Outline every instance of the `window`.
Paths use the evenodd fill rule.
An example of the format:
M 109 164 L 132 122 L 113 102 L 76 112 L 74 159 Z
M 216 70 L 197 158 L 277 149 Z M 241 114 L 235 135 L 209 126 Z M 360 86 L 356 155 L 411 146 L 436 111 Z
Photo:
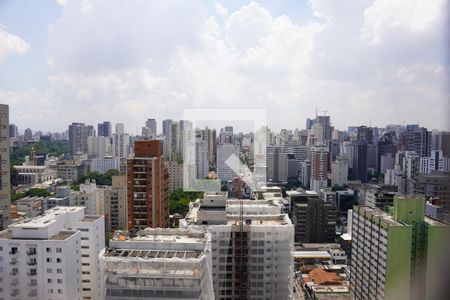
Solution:
M 51 248 L 48 248 L 47 246 L 46 251 L 46 252 L 50 253 L 51 252 Z
M 56 248 L 56 253 L 61 253 L 62 252 L 62 248 Z
M 57 263 L 61 263 L 62 261 L 62 259 L 61 258 L 57 258 Z
M 50 278 L 48 278 L 47 281 L 48 283 L 52 283 L 52 279 Z
M 52 259 L 48 257 L 49 258 L 46 258 L 47 263 L 49 263 L 53 260 Z
M 57 273 L 60 274 L 62 274 L 62 269 L 57 269 Z

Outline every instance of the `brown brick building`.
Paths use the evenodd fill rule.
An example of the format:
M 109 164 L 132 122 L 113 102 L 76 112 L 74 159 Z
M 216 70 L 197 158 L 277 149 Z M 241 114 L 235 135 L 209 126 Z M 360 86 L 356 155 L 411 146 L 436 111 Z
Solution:
M 127 176 L 128 198 L 128 229 L 152 227 L 153 228 L 162 228 L 167 227 L 169 214 L 168 207 L 168 173 L 166 168 L 162 151 L 161 141 L 157 140 L 149 141 L 136 141 L 134 145 L 135 154 L 133 158 L 127 159 Z

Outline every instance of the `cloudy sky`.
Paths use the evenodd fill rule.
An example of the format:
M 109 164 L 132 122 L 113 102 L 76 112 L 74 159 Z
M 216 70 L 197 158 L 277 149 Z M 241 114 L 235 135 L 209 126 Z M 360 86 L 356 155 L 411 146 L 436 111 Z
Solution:
M 96 125 L 100 121 L 123 122 L 131 134 L 149 118 L 182 118 L 183 108 L 266 108 L 270 127 L 275 128 L 305 128 L 305 118 L 314 116 L 316 108 L 332 115 L 332 124 L 341 129 L 351 126 L 419 123 L 430 128 L 450 130 L 449 113 L 450 93 L 448 0 L 330 0 L 254 1 L 224 0 L 220 1 L 172 0 L 157 1 L 75 0 L 29 1 L 19 0 L 0 0 L 0 103 L 10 104 L 10 120 L 22 130 L 27 127 L 51 131 L 65 130 L 69 122 L 78 121 Z

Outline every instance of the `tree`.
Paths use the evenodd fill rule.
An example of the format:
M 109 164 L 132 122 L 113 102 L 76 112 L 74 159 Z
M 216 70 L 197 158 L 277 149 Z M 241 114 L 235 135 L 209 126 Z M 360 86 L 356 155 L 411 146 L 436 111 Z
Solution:
M 112 176 L 116 176 L 119 175 L 119 171 L 115 169 L 111 169 L 102 174 L 101 174 L 97 172 L 90 172 L 85 175 L 79 182 L 79 183 L 83 183 L 87 180 L 91 180 L 94 179 L 98 185 L 112 185 Z
M 189 203 L 201 197 L 202 197 L 203 193 L 201 192 L 189 191 L 185 191 L 182 189 L 176 189 L 176 190 L 169 194 L 169 212 L 172 214 L 176 213 L 185 215 L 188 211 L 189 207 Z
M 26 197 L 47 197 L 51 195 L 51 193 L 46 189 L 34 188 L 32 188 L 24 192 L 15 193 L 11 195 L 11 201 L 14 202 L 19 199 Z
M 68 148 L 67 144 L 61 141 L 38 141 L 40 142 L 26 144 L 24 146 L 13 149 L 10 155 L 11 165 L 21 165 L 25 160 L 25 156 L 29 155 L 33 147 L 35 152 L 35 153 L 39 155 L 43 155 L 58 156 L 68 153 Z

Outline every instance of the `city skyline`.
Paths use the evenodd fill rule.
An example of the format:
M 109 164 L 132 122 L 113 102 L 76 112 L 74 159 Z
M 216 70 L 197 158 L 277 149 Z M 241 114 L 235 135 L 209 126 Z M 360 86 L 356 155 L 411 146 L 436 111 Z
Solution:
M 326 110 L 334 117 L 333 125 L 341 130 L 349 126 L 393 124 L 419 124 L 431 129 L 450 130 L 450 124 L 445 115 L 450 101 L 448 92 L 449 66 L 446 57 L 449 42 L 446 37 L 448 1 L 350 1 L 344 6 L 321 0 L 276 2 L 223 1 L 165 2 L 135 2 L 124 7 L 119 2 L 101 1 L 68 1 L 33 3 L 22 1 L 4 1 L 0 5 L 0 102 L 10 105 L 11 123 L 41 130 L 64 130 L 69 120 L 94 124 L 101 119 L 125 123 L 132 133 L 147 117 L 181 119 L 184 108 L 264 108 L 269 110 L 268 126 L 275 129 L 303 127 L 303 120 L 315 114 L 315 110 Z M 125 17 L 116 22 L 107 16 L 120 13 Z

